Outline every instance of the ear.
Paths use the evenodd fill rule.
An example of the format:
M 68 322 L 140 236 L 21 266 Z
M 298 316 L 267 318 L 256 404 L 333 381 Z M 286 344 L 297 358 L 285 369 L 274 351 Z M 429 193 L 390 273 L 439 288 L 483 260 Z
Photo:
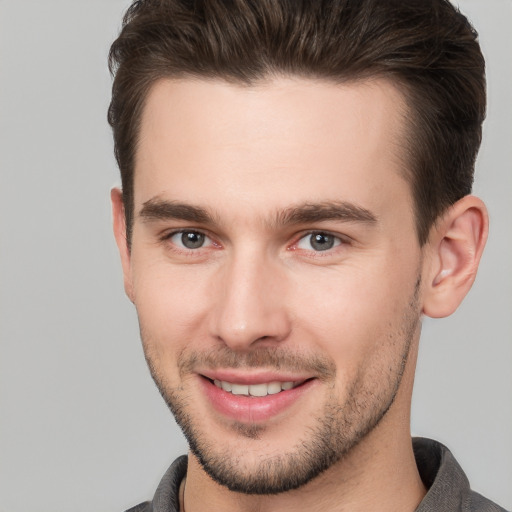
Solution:
M 430 254 L 430 260 L 429 271 L 424 282 L 424 291 L 423 314 L 432 317 L 445 317 L 453 313 L 461 303 L 473 284 L 481 257 L 488 236 L 488 214 L 484 203 L 479 199 L 473 196 L 465 196 L 452 206 L 432 228 L 429 238 L 428 247 Z
M 125 211 L 122 191 L 116 187 L 111 190 L 111 197 L 113 221 L 113 226 L 114 234 L 120 255 L 123 271 L 125 292 L 130 300 L 133 302 L 133 291 L 131 267 L 130 249 L 129 248 L 126 235 L 126 226 Z

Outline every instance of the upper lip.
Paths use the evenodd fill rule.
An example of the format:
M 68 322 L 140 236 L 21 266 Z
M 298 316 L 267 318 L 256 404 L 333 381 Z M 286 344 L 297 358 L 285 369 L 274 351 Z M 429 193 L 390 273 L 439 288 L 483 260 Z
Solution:
M 198 374 L 211 380 L 216 380 L 240 384 L 252 385 L 273 382 L 301 382 L 309 379 L 313 376 L 308 375 L 293 373 L 270 371 L 256 371 L 246 370 L 242 371 L 239 369 L 216 369 L 214 370 L 208 370 L 197 372 Z

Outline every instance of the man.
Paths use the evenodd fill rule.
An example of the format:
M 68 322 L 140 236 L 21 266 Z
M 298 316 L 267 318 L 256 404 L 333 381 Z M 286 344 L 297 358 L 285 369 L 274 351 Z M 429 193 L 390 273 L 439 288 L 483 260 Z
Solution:
M 470 490 L 466 477 L 447 448 L 431 440 L 411 439 L 409 424 L 411 398 L 422 316 L 443 317 L 454 312 L 472 285 L 487 236 L 488 220 L 485 205 L 470 193 L 485 108 L 484 62 L 473 30 L 465 18 L 445 0 L 415 2 L 250 0 L 200 2 L 162 0 L 135 2 L 127 12 L 121 34 L 111 48 L 110 63 L 115 76 L 109 116 L 124 190 L 112 190 L 114 228 L 123 266 L 126 293 L 136 306 L 145 354 L 153 378 L 189 442 L 190 453 L 170 466 L 152 501 L 135 507 L 134 511 L 266 510 L 493 511 L 504 510 Z

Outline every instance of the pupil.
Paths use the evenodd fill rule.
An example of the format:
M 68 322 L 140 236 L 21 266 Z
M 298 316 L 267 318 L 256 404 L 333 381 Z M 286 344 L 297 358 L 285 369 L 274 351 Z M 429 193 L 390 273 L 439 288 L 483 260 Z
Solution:
M 184 232 L 181 237 L 183 245 L 187 248 L 192 249 L 198 248 L 202 246 L 204 242 L 204 235 L 200 233 L 192 232 Z
M 319 233 L 311 235 L 310 241 L 311 245 L 315 250 L 320 251 L 324 251 L 332 248 L 334 243 L 334 237 L 330 235 Z

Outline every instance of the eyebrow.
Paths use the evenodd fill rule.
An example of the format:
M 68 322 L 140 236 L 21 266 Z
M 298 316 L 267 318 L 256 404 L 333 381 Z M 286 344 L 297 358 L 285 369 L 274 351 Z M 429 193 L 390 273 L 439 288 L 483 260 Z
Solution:
M 282 226 L 313 223 L 332 220 L 370 224 L 377 223 L 377 216 L 367 209 L 346 201 L 329 201 L 317 203 L 306 203 L 293 206 L 277 212 L 268 224 L 272 226 Z M 162 220 L 179 220 L 201 224 L 213 225 L 217 224 L 216 217 L 205 208 L 175 201 L 152 198 L 144 203 L 139 213 L 139 217 L 146 222 Z
M 333 220 L 348 222 L 354 222 L 372 224 L 377 222 L 377 216 L 367 209 L 346 201 L 329 201 L 318 203 L 307 203 L 285 209 L 277 214 L 275 221 L 276 225 L 284 225 L 305 224 Z
M 181 220 L 198 223 L 207 224 L 213 224 L 215 223 L 213 218 L 206 209 L 188 204 L 174 201 L 170 201 L 153 198 L 144 203 L 139 213 L 139 217 L 144 221 L 171 220 Z

